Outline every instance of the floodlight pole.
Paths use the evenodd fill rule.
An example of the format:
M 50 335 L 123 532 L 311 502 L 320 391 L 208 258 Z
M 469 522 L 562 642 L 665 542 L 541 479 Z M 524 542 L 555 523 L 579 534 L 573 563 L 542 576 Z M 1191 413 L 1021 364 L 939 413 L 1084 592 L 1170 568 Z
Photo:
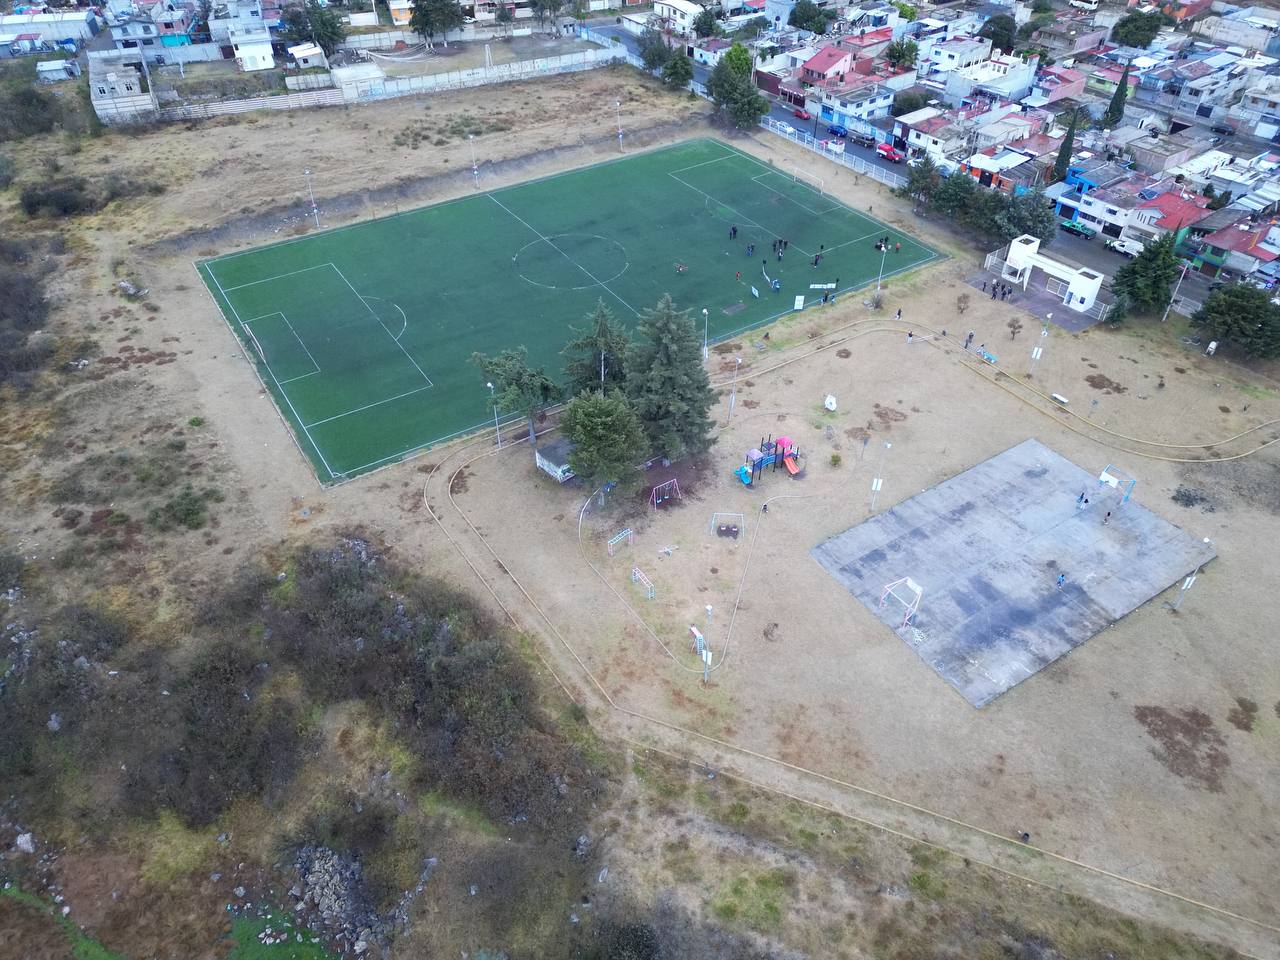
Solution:
M 1166 321 L 1172 307 L 1173 302 L 1177 299 L 1178 292 L 1190 266 L 1189 261 L 1183 260 L 1183 268 L 1168 304 L 1162 316 L 1162 323 Z
M 474 134 L 468 134 L 468 140 L 471 154 L 472 168 L 473 176 L 476 188 L 479 189 L 479 185 L 478 168 L 474 146 Z
M 1204 564 L 1202 561 L 1189 576 L 1185 578 L 1181 586 L 1179 594 L 1175 601 L 1171 603 L 1167 602 L 1164 605 L 1170 608 L 1172 612 L 1177 612 L 1187 592 L 1195 582 L 1197 576 Z M 1208 544 L 1212 544 L 1211 538 L 1203 538 L 1203 543 Z
M 874 513 L 876 503 L 878 496 L 883 484 L 882 469 L 886 455 L 892 444 L 886 441 L 882 449 L 881 456 L 876 468 L 876 473 L 873 479 L 872 484 L 870 506 L 870 512 Z
M 705 362 L 709 356 L 708 326 L 709 322 L 709 311 L 703 307 L 702 312 L 704 319 L 704 341 L 702 353 L 702 358 Z
M 500 449 L 502 444 L 499 424 L 498 411 L 494 397 L 494 392 L 495 388 L 493 382 L 487 382 L 486 385 L 490 391 L 491 397 L 491 402 L 493 406 L 495 426 L 495 432 L 497 440 L 497 448 Z
M 304 175 L 307 183 L 311 206 L 311 211 L 315 220 L 316 228 L 320 230 L 320 223 L 318 213 L 318 208 L 316 204 L 311 181 L 311 171 L 308 169 L 304 169 Z
M 732 414 L 736 403 L 736 388 L 740 370 L 741 358 L 735 358 L 735 373 L 732 385 L 731 397 L 730 397 L 727 421 L 731 421 Z
M 1043 347 L 1036 345 L 1031 352 L 1031 365 L 1027 375 L 1029 379 L 1033 377 L 1035 367 L 1043 354 Z M 1041 339 L 1046 339 L 1048 335 L 1048 327 L 1042 328 Z M 1046 316 L 1051 319 L 1053 313 L 1050 313 Z
M 880 292 L 884 270 L 886 255 L 887 257 L 887 245 L 882 245 L 882 260 L 879 273 L 877 280 L 877 292 Z
M 621 100 L 616 100 L 615 105 L 617 121 L 617 134 L 620 153 L 623 152 L 623 130 L 620 117 Z

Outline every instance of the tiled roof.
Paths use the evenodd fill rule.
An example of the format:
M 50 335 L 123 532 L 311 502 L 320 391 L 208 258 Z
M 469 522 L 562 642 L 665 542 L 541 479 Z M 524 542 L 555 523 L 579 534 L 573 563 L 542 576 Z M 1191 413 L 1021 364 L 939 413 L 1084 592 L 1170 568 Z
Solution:
M 1198 195 L 1183 197 L 1180 193 L 1171 191 L 1160 195 L 1141 205 L 1143 209 L 1157 209 L 1162 215 L 1154 224 L 1164 229 L 1175 231 L 1200 221 L 1210 213 L 1207 209 L 1208 199 Z

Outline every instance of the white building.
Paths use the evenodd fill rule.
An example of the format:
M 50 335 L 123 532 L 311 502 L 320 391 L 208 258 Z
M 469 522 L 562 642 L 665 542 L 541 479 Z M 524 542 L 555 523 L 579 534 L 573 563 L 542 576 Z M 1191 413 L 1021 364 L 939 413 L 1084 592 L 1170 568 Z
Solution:
M 44 42 L 52 44 L 64 39 L 87 40 L 96 35 L 99 29 L 99 21 L 91 11 L 83 10 L 65 12 L 10 15 L 0 15 L 0 34 L 39 34 Z
M 275 63 L 269 31 L 264 27 L 254 27 L 246 25 L 234 25 L 229 30 L 228 39 L 233 48 L 235 60 L 243 72 L 250 72 L 275 68 Z
M 703 10 L 702 6 L 689 0 L 657 0 L 654 5 L 654 16 L 663 21 L 667 29 L 676 33 L 685 34 L 691 32 L 693 21 Z

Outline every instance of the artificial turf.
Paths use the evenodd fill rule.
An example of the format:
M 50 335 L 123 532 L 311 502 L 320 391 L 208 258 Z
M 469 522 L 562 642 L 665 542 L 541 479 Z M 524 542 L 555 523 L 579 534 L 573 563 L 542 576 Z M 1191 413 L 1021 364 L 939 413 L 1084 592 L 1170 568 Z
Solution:
M 353 477 L 493 421 L 489 392 L 470 355 L 526 346 L 532 363 L 560 373 L 562 347 L 601 298 L 627 326 L 667 292 L 700 322 L 705 308 L 710 340 L 726 338 L 795 310 L 795 297 L 820 304 L 823 291 L 810 285 L 837 283 L 840 294 L 875 282 L 883 266 L 885 277 L 934 260 L 935 250 L 835 200 L 810 178 L 760 162 L 716 140 L 699 139 L 530 182 L 201 262 L 198 270 L 323 484 Z M 780 263 L 770 245 L 781 237 L 789 242 Z M 874 243 L 887 235 L 890 249 L 883 258 Z M 809 168 L 833 175 L 835 170 L 815 161 Z

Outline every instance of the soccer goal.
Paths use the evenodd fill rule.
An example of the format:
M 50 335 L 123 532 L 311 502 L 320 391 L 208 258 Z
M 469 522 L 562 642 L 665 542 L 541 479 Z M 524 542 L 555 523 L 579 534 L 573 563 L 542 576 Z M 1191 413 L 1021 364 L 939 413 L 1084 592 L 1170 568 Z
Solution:
M 712 514 L 710 525 L 710 530 L 718 536 L 737 540 L 740 536 L 745 534 L 745 522 L 744 515 L 740 513 L 731 513 L 717 512 Z
M 918 611 L 923 593 L 923 588 L 908 576 L 894 581 L 886 585 L 883 589 L 879 604 L 882 608 L 890 598 L 905 607 L 901 627 L 905 627 L 911 624 Z
M 789 166 L 793 182 L 804 184 L 812 189 L 821 196 L 825 196 L 825 183 L 822 177 L 808 173 L 800 169 L 798 165 L 791 163 Z
M 1121 506 L 1129 501 L 1136 486 L 1136 479 L 1113 465 L 1108 464 L 1099 476 L 1099 487 L 1109 486 L 1121 495 Z

